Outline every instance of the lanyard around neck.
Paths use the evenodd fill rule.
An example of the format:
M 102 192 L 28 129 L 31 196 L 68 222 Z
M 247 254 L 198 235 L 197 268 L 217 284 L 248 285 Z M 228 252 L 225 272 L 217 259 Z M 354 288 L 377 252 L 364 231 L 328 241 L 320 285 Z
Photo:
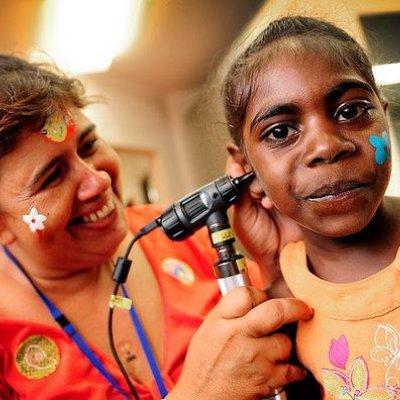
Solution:
M 3 246 L 3 251 L 10 261 L 21 271 L 48 309 L 53 318 L 76 344 L 81 351 L 93 365 L 126 400 L 130 398 L 119 385 L 111 374 L 106 369 L 71 323 L 66 317 L 36 285 L 22 265 L 7 247 Z M 132 306 L 130 312 L 131 318 L 139 337 L 142 346 L 157 384 L 161 397 L 165 397 L 168 393 L 165 386 L 155 359 L 136 311 Z M 122 285 L 124 296 L 129 297 L 126 288 Z

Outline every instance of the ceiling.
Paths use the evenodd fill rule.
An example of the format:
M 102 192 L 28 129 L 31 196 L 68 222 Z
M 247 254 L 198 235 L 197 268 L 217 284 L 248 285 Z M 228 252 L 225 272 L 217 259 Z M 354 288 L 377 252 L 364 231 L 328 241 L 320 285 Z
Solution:
M 145 5 L 139 39 L 123 55 L 116 59 L 106 75 L 112 79 L 117 79 L 129 85 L 162 95 L 166 92 L 201 86 L 209 73 L 220 60 L 234 40 L 260 8 L 269 4 L 264 0 L 143 0 Z M 28 48 L 37 47 L 36 38 L 40 24 L 40 17 L 43 0 L 0 0 L 0 51 L 26 54 Z M 384 35 L 383 41 L 384 45 L 374 46 L 379 49 L 375 54 L 391 61 L 400 59 L 400 14 L 384 15 L 378 19 L 373 16 L 377 13 L 392 13 L 400 10 L 400 0 L 382 0 L 378 2 L 370 0 L 349 0 L 360 10 L 362 24 L 373 37 Z M 90 27 L 90 16 L 88 16 L 88 27 Z
M 127 77 L 138 84 L 147 85 L 158 90 L 178 90 L 186 87 L 197 86 L 202 83 L 209 72 L 221 58 L 226 50 L 251 18 L 265 2 L 260 0 L 158 0 L 149 2 L 145 15 L 145 21 L 142 33 L 137 45 L 124 55 L 115 61 L 110 70 L 110 74 L 117 74 L 122 78 Z
M 201 84 L 207 75 L 248 21 L 266 1 L 260 0 L 144 0 L 145 6 L 139 40 L 114 62 L 107 75 L 123 80 L 138 86 L 146 86 L 149 90 L 166 91 L 176 90 Z M 44 0 L 0 0 L 0 52 L 16 52 L 25 55 L 30 47 L 37 48 L 36 38 L 40 21 L 41 10 Z M 88 26 L 90 29 L 90 16 L 88 16 Z

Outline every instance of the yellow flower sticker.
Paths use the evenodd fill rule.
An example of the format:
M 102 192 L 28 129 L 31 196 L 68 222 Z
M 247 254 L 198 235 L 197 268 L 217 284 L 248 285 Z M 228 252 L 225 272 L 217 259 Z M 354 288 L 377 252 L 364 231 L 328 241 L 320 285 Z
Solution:
M 16 365 L 19 372 L 28 379 L 36 380 L 50 375 L 55 372 L 60 362 L 60 354 L 57 346 L 54 341 L 44 336 L 38 336 L 34 335 L 27 338 L 20 346 L 17 351 L 16 358 Z
M 75 125 L 72 119 L 66 114 L 60 111 L 56 111 L 47 118 L 41 130 L 41 134 L 48 140 L 52 142 L 59 143 L 63 142 L 69 138 L 73 134 L 75 130 Z

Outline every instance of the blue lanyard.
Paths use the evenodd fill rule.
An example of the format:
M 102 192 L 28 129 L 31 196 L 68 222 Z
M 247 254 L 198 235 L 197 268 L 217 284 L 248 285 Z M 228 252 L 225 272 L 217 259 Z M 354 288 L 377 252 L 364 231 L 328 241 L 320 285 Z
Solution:
M 139 316 L 136 311 L 132 305 L 130 309 L 130 314 L 131 318 L 136 330 L 142 347 L 145 354 L 154 377 L 160 394 L 163 399 L 168 393 L 162 378 L 154 356 L 144 330 L 140 322 Z M 125 297 L 129 298 L 128 292 L 122 283 L 122 286 L 123 293 Z
M 126 400 L 129 400 L 129 396 L 119 385 L 114 378 L 105 368 L 78 332 L 62 312 L 52 303 L 50 299 L 41 292 L 36 286 L 33 281 L 25 270 L 22 265 L 10 251 L 7 247 L 3 246 L 3 251 L 10 261 L 20 270 L 30 283 L 48 309 L 54 319 L 75 343 L 81 351 L 89 360 L 92 364 Z M 163 381 L 155 359 L 136 311 L 133 307 L 130 310 L 130 315 L 140 340 L 143 349 L 147 358 L 162 398 L 164 398 L 168 393 Z M 129 297 L 126 288 L 122 285 L 124 296 Z

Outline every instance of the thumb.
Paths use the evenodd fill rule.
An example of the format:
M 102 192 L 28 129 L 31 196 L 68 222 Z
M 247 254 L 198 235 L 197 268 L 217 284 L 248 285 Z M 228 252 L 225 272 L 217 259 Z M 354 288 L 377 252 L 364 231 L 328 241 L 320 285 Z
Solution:
M 266 301 L 253 308 L 245 315 L 244 324 L 244 334 L 255 338 L 263 336 L 275 331 L 285 324 L 300 320 L 306 320 L 311 318 L 313 312 L 311 308 L 301 301 L 295 298 L 280 298 Z
M 217 317 L 225 319 L 232 319 L 244 316 L 251 310 L 258 305 L 266 301 L 268 296 L 263 291 L 251 286 L 247 286 L 245 287 L 239 287 L 232 290 L 223 297 L 213 311 Z

